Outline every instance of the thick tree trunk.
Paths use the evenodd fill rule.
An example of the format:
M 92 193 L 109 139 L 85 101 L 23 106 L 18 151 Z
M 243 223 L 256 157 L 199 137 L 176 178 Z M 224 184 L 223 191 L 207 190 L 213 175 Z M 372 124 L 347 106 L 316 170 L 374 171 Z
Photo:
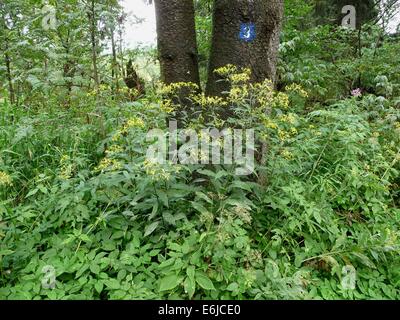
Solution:
M 167 84 L 178 82 L 191 82 L 199 85 L 198 56 L 196 38 L 193 0 L 155 0 L 158 41 L 159 58 L 160 60 L 162 81 Z
M 215 0 L 214 4 L 213 19 L 213 36 L 208 75 L 208 81 L 206 91 L 207 95 L 219 95 L 224 91 L 228 90 L 228 83 L 219 80 L 218 76 L 212 71 L 228 64 L 252 69 L 252 82 L 259 82 L 268 79 L 275 81 L 277 60 L 282 19 L 283 15 L 283 0 Z

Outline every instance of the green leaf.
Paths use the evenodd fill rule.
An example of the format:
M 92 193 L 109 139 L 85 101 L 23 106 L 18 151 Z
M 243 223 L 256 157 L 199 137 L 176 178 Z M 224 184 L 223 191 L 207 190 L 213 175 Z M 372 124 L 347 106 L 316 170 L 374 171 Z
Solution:
M 195 267 L 193 266 L 188 266 L 187 270 L 186 271 L 188 277 L 194 281 L 195 279 Z
M 207 214 L 209 212 L 202 204 L 195 202 L 191 202 L 193 208 L 197 210 L 198 211 L 203 214 Z
M 165 291 L 174 289 L 179 284 L 180 280 L 180 278 L 176 275 L 170 275 L 163 278 L 160 283 L 160 291 Z
M 96 275 L 100 273 L 100 267 L 96 264 L 91 264 L 90 267 L 90 271 L 95 274 L 96 274 Z
M 30 197 L 31 196 L 36 194 L 39 190 L 38 188 L 35 189 L 30 191 L 25 197 L 26 198 Z
M 374 263 L 365 255 L 357 252 L 352 252 L 353 255 L 359 258 L 364 265 L 370 268 L 376 269 L 376 267 Z
M 108 288 L 115 290 L 119 289 L 120 288 L 120 284 L 118 280 L 114 279 L 107 279 L 109 280 L 104 280 L 104 282 Z
M 145 237 L 151 234 L 155 231 L 158 226 L 160 222 L 158 221 L 156 221 L 151 224 L 147 226 L 146 225 L 144 236 Z
M 189 277 L 187 277 L 184 282 L 184 286 L 185 294 L 186 292 L 191 300 L 195 292 L 196 286 L 196 284 L 194 280 Z
M 199 285 L 201 287 L 206 290 L 215 290 L 215 288 L 212 282 L 205 274 L 196 272 L 196 281 Z
M 234 292 L 238 291 L 239 285 L 235 282 L 233 283 L 232 283 L 228 286 L 226 290 Z
M 101 291 L 102 293 L 103 287 L 104 286 L 102 281 L 97 281 L 99 282 L 96 282 L 94 286 L 96 290 L 100 295 Z

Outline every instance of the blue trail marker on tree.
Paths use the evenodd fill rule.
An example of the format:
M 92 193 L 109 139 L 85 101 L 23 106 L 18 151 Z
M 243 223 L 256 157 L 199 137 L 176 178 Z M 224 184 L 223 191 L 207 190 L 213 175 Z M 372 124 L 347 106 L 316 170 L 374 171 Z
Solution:
M 254 23 L 241 23 L 240 28 L 239 39 L 246 42 L 251 42 L 255 39 L 256 35 L 256 28 Z

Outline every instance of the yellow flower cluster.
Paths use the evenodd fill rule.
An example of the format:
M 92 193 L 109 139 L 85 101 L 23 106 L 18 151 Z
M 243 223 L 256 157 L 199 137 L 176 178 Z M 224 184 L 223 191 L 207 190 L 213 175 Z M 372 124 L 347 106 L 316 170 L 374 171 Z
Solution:
M 170 181 L 171 179 L 171 170 L 168 170 L 165 168 L 160 164 L 150 160 L 146 159 L 143 163 L 143 166 L 147 175 L 151 177 L 153 181 Z M 175 173 L 178 173 L 181 169 L 179 165 L 174 165 L 174 169 Z
M 292 127 L 289 131 L 287 131 L 279 129 L 278 132 L 278 136 L 281 141 L 284 142 L 291 138 L 292 137 L 298 134 L 298 132 L 296 128 Z
M 98 166 L 94 169 L 97 171 L 114 171 L 118 170 L 122 168 L 122 164 L 118 161 L 114 159 L 107 158 L 103 158 L 105 159 L 102 159 Z
M 237 84 L 244 83 L 249 81 L 251 76 L 251 70 L 248 68 L 242 68 L 238 69 L 236 66 L 229 64 L 225 66 L 217 69 L 214 72 L 219 75 L 226 78 L 233 84 Z
M 111 155 L 123 152 L 123 148 L 121 146 L 115 145 L 113 145 L 109 147 L 105 152 L 107 155 Z
M 230 100 L 233 102 L 238 102 L 242 100 L 247 98 L 249 94 L 248 90 L 246 86 L 241 86 L 239 87 L 232 87 L 229 93 Z
M 67 155 L 63 155 L 60 160 L 61 169 L 60 172 L 59 177 L 64 180 L 67 180 L 71 178 L 72 177 L 72 173 L 74 168 L 73 164 L 71 164 L 70 157 Z
M 290 114 L 286 114 L 279 116 L 279 120 L 282 122 L 288 123 L 290 124 L 294 124 L 296 121 L 296 119 L 293 113 L 288 113 Z
M 274 107 L 285 109 L 285 110 L 289 108 L 289 98 L 287 94 L 280 92 L 279 92 L 274 99 Z
M 293 83 L 292 85 L 286 86 L 286 91 L 289 92 L 293 92 L 298 94 L 304 98 L 307 98 L 309 96 L 307 91 L 304 90 L 301 85 Z
M 128 119 L 124 126 L 113 135 L 112 140 L 112 141 L 116 142 L 117 140 L 118 142 L 121 137 L 121 135 L 126 135 L 131 128 L 144 128 L 145 126 L 145 124 L 143 120 L 137 117 L 133 117 L 133 118 Z
M 164 112 L 168 114 L 172 113 L 175 109 L 173 105 L 171 100 L 169 99 L 165 99 L 161 101 L 160 105 L 160 109 Z
M 239 73 L 234 73 L 229 76 L 229 80 L 234 84 L 240 84 L 238 83 L 248 82 L 250 79 L 251 74 L 251 70 L 249 69 L 244 69 Z
M 199 88 L 197 84 L 189 82 L 175 82 L 177 83 L 172 83 L 168 85 L 162 85 L 161 92 L 162 95 L 167 95 L 176 94 L 180 89 L 184 88 L 188 89 L 192 91 L 197 91 Z
M 204 108 L 210 107 L 214 107 L 225 106 L 228 104 L 223 98 L 219 97 L 209 97 L 202 93 L 203 94 L 193 95 L 190 97 L 193 102 L 199 105 Z
M 214 74 L 215 73 L 221 76 L 228 76 L 232 74 L 237 73 L 238 70 L 237 67 L 231 64 L 228 64 L 228 65 L 221 67 L 215 70 L 214 69 Z
M 292 153 L 286 149 L 284 149 L 281 153 L 282 157 L 286 159 L 287 160 L 293 160 L 294 157 Z
M 282 130 L 278 130 L 278 136 L 281 141 L 285 141 L 289 139 L 290 137 L 290 136 L 289 132 Z
M 0 186 L 11 186 L 12 184 L 12 180 L 11 176 L 10 176 L 6 173 L 2 171 L 0 171 Z
M 137 117 L 129 118 L 124 128 L 128 129 L 131 128 L 144 128 L 145 126 L 145 124 L 143 120 Z
M 101 91 L 105 91 L 110 89 L 110 86 L 103 84 L 102 83 L 99 87 L 100 92 Z
M 270 119 L 266 117 L 262 120 L 264 125 L 264 126 L 271 129 L 277 129 L 278 127 L 278 126 L 275 122 Z
M 261 83 L 256 83 L 251 85 L 252 91 L 256 93 L 257 97 L 257 99 L 262 108 L 270 107 L 274 99 L 273 84 L 271 80 L 267 79 L 266 79 Z
M 91 90 L 93 91 L 89 91 L 86 95 L 87 97 L 96 96 L 97 95 L 97 91 L 95 90 Z

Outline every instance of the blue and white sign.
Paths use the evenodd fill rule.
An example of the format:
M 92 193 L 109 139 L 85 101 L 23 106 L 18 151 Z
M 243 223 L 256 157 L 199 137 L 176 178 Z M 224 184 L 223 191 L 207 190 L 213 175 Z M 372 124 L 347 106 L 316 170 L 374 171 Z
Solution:
M 241 23 L 240 28 L 239 39 L 246 42 L 251 42 L 255 39 L 256 35 L 256 31 L 255 24 L 253 23 Z

